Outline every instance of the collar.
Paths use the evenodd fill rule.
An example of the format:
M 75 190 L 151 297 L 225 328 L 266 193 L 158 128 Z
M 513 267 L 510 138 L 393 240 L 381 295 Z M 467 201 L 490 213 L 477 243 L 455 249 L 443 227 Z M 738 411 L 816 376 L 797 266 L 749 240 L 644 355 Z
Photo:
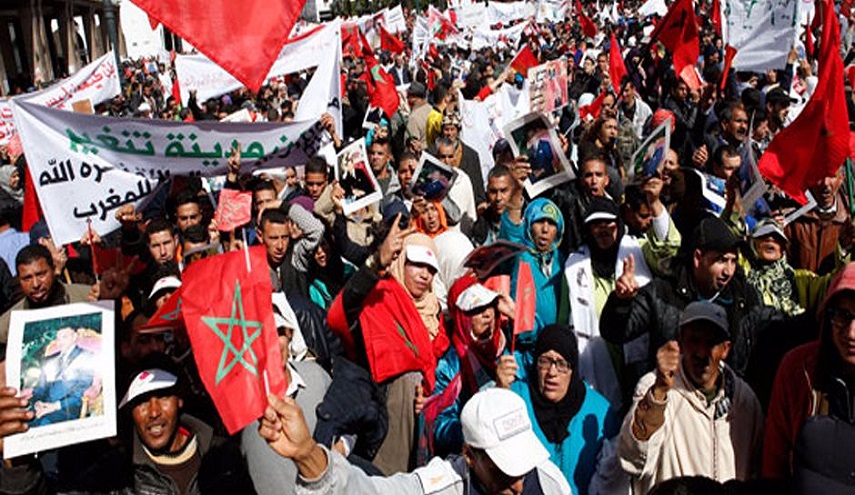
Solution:
M 300 389 L 305 389 L 307 385 L 291 362 L 288 362 L 287 364 L 290 373 L 290 377 L 288 387 L 286 390 L 286 396 L 294 397 Z
M 824 215 L 833 214 L 837 212 L 838 206 L 838 202 L 836 197 L 835 196 L 835 200 L 832 206 L 826 209 L 821 208 L 818 204 L 815 209 L 818 214 Z

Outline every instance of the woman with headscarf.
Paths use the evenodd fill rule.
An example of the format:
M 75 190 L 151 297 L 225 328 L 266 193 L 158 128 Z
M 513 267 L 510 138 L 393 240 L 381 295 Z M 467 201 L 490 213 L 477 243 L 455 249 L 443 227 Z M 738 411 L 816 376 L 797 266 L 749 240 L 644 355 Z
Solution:
M 447 231 L 448 229 L 448 223 L 444 208 L 440 201 L 426 200 L 414 218 L 414 222 L 417 232 L 421 233 L 433 238 Z
M 449 347 L 449 341 L 440 318 L 440 305 L 432 290 L 432 282 L 438 268 L 434 244 L 427 235 L 412 233 L 412 229 L 401 231 L 397 217 L 380 247 L 351 278 L 333 302 L 328 315 L 329 326 L 342 340 L 347 358 L 370 372 L 370 378 L 385 390 L 388 429 L 374 459 L 374 464 L 386 474 L 409 470 L 415 447 L 415 402 L 417 388 L 427 395 L 433 392 L 437 357 L 442 356 Z M 345 433 L 364 435 L 362 431 L 338 431 Z
M 467 274 L 456 281 L 449 292 L 449 312 L 454 324 L 451 347 L 439 361 L 437 367 L 435 392 L 424 411 L 425 424 L 422 430 L 422 440 L 430 455 L 443 457 L 447 454 L 460 452 L 463 442 L 460 412 L 469 398 L 483 388 L 493 386 L 496 380 L 497 362 L 505 348 L 506 340 L 501 328 L 500 316 L 513 317 L 513 304 L 511 299 L 483 286 L 473 274 Z
M 541 328 L 557 322 L 560 306 L 566 302 L 560 297 L 564 260 L 558 249 L 564 230 L 564 218 L 557 206 L 549 199 L 537 198 L 526 207 L 523 217 L 524 238 L 522 242 L 527 249 L 517 256 L 511 279 L 511 287 L 517 287 L 521 283 L 526 284 L 530 272 L 531 288 L 523 287 L 523 291 L 530 291 L 531 297 L 535 299 L 535 316 L 531 331 L 526 331 L 516 336 L 517 361 L 521 366 L 519 377 L 524 377 L 533 360 L 530 353 Z M 521 279 L 520 270 L 526 270 Z
M 610 405 L 606 399 L 583 381 L 578 373 L 578 353 L 575 335 L 567 325 L 549 325 L 540 332 L 534 347 L 536 370 L 526 381 L 517 380 L 510 385 L 510 389 L 522 397 L 526 403 L 534 431 L 551 455 L 550 460 L 559 467 L 570 485 L 573 494 L 585 495 L 596 471 L 598 455 L 605 439 L 610 438 L 616 434 L 619 428 L 619 419 L 610 412 Z
M 315 304 L 324 309 L 328 309 L 333 299 L 337 295 L 352 272 L 352 265 L 346 265 L 337 251 L 331 235 L 326 232 L 321 241 L 315 249 L 313 256 L 309 261 L 309 268 L 308 273 L 310 277 L 309 286 L 309 297 Z

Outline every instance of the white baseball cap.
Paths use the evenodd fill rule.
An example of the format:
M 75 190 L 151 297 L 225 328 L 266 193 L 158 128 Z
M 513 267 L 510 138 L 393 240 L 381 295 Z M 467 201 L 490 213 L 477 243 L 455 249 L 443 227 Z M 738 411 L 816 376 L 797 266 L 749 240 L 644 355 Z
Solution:
M 175 385 L 178 380 L 176 376 L 161 369 L 154 368 L 143 371 L 136 375 L 130 385 L 127 392 L 120 403 L 119 408 L 123 407 L 130 402 L 143 395 L 153 391 L 169 388 Z
M 438 261 L 434 252 L 429 247 L 411 244 L 406 246 L 406 259 L 411 262 L 425 264 L 434 268 L 437 272 L 439 269 Z
M 492 388 L 477 393 L 466 403 L 461 414 L 462 429 L 465 443 L 475 448 L 483 449 L 500 470 L 508 476 L 515 477 L 522 476 L 550 458 L 549 454 L 534 433 L 525 402 L 516 394 L 506 389 Z
M 493 291 L 478 283 L 475 283 L 463 291 L 458 297 L 455 303 L 458 309 L 467 312 L 492 304 L 496 299 L 500 297 L 499 293 Z
M 181 280 L 174 276 L 169 275 L 161 278 L 156 281 L 152 289 L 148 298 L 150 300 L 155 299 L 155 296 L 159 296 L 162 291 L 174 291 L 179 288 L 182 284 Z

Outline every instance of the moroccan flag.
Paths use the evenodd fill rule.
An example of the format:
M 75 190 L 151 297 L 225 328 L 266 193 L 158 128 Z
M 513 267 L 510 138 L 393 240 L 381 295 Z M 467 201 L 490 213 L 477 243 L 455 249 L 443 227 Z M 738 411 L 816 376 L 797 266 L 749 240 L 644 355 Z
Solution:
M 379 31 L 381 43 L 381 49 L 397 54 L 405 52 L 405 44 L 395 36 L 387 31 L 381 24 L 379 27 Z
M 593 119 L 598 119 L 606 94 L 605 90 L 597 96 L 597 98 L 588 105 L 583 106 L 579 108 L 579 112 L 580 118 L 584 119 L 590 117 Z
M 364 74 L 367 85 L 370 105 L 382 109 L 390 119 L 397 110 L 400 102 L 393 78 L 385 70 L 377 60 L 364 35 L 359 32 L 362 47 L 363 57 L 366 65 L 367 73 Z
M 229 434 L 233 434 L 261 416 L 268 402 L 267 391 L 281 397 L 287 389 L 287 382 L 272 312 L 272 290 L 264 246 L 250 247 L 249 257 L 251 270 L 247 269 L 244 252 L 236 251 L 196 261 L 184 271 L 181 289 L 184 321 L 201 379 L 213 400 Z
M 576 0 L 575 6 L 583 34 L 589 38 L 594 38 L 598 32 L 597 28 L 595 24 L 585 13 L 579 0 Z
M 813 23 L 809 22 L 805 27 L 805 50 L 808 57 L 813 57 L 815 54 L 815 47 L 812 30 L 814 28 Z M 814 20 L 818 18 L 816 14 L 814 16 Z
M 450 34 L 458 33 L 458 31 L 455 25 L 439 11 L 431 5 L 428 10 L 428 33 L 431 39 L 435 39 L 444 40 Z
M 349 24 L 342 24 L 341 31 L 342 52 L 344 56 L 350 56 L 356 58 L 363 58 L 361 41 L 360 40 L 360 32 L 357 25 L 354 23 Z
M 712 22 L 715 29 L 716 34 L 720 36 L 722 35 L 722 24 L 721 9 L 720 0 L 713 0 L 712 9 Z
M 535 323 L 536 301 L 536 289 L 534 283 L 530 265 L 526 262 L 520 262 L 518 268 L 516 292 L 514 297 L 515 305 L 514 321 L 513 332 L 514 338 L 512 339 L 511 352 L 513 352 L 515 345 L 515 335 L 533 330 Z
M 232 232 L 237 228 L 250 222 L 251 218 L 252 193 L 238 190 L 225 188 L 221 190 L 217 209 L 214 215 L 214 219 L 217 223 L 218 230 L 226 232 Z
M 306 0 L 242 0 L 238 6 L 235 2 L 224 0 L 131 0 L 154 20 L 159 22 L 186 40 L 254 92 L 258 91 L 279 54 L 302 10 Z
M 184 322 L 182 311 L 182 289 L 180 286 L 141 328 L 143 330 L 174 330 L 183 326 Z
M 510 66 L 512 68 L 518 73 L 526 77 L 529 69 L 538 65 L 539 61 L 527 43 L 523 47 L 511 61 Z
M 855 90 L 855 65 L 850 65 L 845 68 L 845 75 L 849 82 L 851 87 Z
M 610 41 L 609 58 L 609 75 L 616 95 L 621 95 L 621 81 L 628 73 L 621 54 L 621 51 L 614 33 L 612 32 Z
M 651 43 L 658 41 L 671 51 L 675 73 L 683 79 L 692 89 L 698 89 L 701 81 L 694 72 L 694 68 L 697 63 L 700 54 L 699 37 L 692 0 L 677 0 L 669 9 L 665 16 L 660 21 L 651 35 Z
M 28 232 L 40 220 L 42 216 L 40 204 L 34 185 L 29 166 L 25 167 L 26 173 L 26 178 L 24 186 L 24 196 L 22 218 L 22 232 Z
M 831 0 L 824 0 L 823 5 L 823 18 L 819 49 L 819 64 L 818 81 L 814 93 L 798 117 L 775 136 L 758 163 L 760 172 L 783 191 L 803 205 L 807 202 L 803 191 L 824 177 L 833 176 L 850 154 L 848 117 L 843 77 L 843 64 L 839 51 L 840 29 Z
M 726 87 L 727 81 L 728 76 L 732 65 L 733 60 L 737 52 L 736 48 L 726 44 L 725 51 L 724 66 L 721 78 L 720 84 L 720 88 L 722 91 Z

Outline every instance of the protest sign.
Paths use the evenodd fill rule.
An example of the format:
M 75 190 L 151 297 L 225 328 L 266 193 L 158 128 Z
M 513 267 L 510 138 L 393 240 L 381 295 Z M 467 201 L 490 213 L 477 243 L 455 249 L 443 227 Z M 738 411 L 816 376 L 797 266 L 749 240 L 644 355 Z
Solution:
M 115 64 L 115 57 L 112 51 L 77 71 L 74 75 L 38 92 L 28 94 L 18 97 L 29 102 L 69 111 L 74 110 L 74 105 L 80 102 L 88 101 L 89 106 L 111 99 L 120 93 L 120 86 L 118 73 Z M 10 99 L 0 99 L 0 145 L 7 144 L 15 131 L 15 124 L 12 113 Z
M 529 18 L 535 16 L 535 8 L 534 4 L 522 1 L 504 3 L 498 2 L 489 2 L 486 11 L 486 20 L 488 26 L 499 24 L 507 26 L 517 20 Z
M 93 229 L 101 236 L 119 227 L 114 211 L 125 204 L 141 205 L 159 182 L 175 175 L 211 177 L 226 174 L 229 150 L 238 143 L 242 146 L 244 170 L 251 172 L 261 169 L 304 164 L 319 149 L 324 131 L 319 121 L 301 121 L 289 123 L 231 123 L 209 122 L 184 123 L 171 121 L 138 119 L 123 119 L 66 112 L 14 100 L 13 110 L 36 189 L 48 226 L 55 241 L 64 244 L 78 240 L 87 229 L 87 219 L 91 219 Z
M 721 0 L 720 5 L 723 22 L 722 27 L 722 36 L 725 44 L 736 48 L 737 52 L 732 64 L 735 69 L 746 71 L 764 72 L 768 69 L 782 69 L 786 66 L 788 54 L 795 41 L 800 9 L 800 0 L 783 0 L 766 4 L 733 0 Z
M 540 23 L 557 22 L 561 22 L 566 18 L 567 12 L 567 3 L 562 0 L 538 0 L 536 8 L 536 22 Z
M 401 5 L 400 4 L 386 10 L 384 16 L 385 27 L 389 32 L 398 33 L 407 31 L 405 19 Z
M 11 312 L 6 361 L 6 385 L 20 390 L 21 397 L 30 399 L 28 408 L 36 414 L 27 431 L 4 438 L 4 458 L 10 458 L 116 435 L 116 395 L 114 345 L 114 313 L 112 301 L 102 301 L 97 303 L 80 303 Z
M 495 47 L 499 45 L 500 41 L 504 42 L 509 46 L 513 48 L 517 48 L 523 32 L 529 24 L 524 21 L 513 26 L 499 29 L 492 29 L 487 25 L 482 25 L 472 33 L 471 48 L 474 50 L 479 50 L 488 47 Z
M 646 0 L 638 9 L 638 13 L 639 17 L 643 18 L 653 15 L 663 16 L 668 12 L 668 7 L 664 0 Z
M 252 193 L 234 189 L 224 188 L 220 193 L 217 209 L 214 216 L 218 230 L 226 232 L 232 232 L 239 227 L 251 222 Z
M 567 105 L 569 101 L 567 74 L 567 61 L 563 57 L 529 69 L 527 78 L 529 86 L 530 111 L 541 113 L 550 113 Z
M 112 98 L 120 93 L 120 86 L 118 73 L 115 64 L 115 55 L 111 51 L 81 69 L 71 76 L 43 90 L 17 97 L 29 102 L 63 110 L 72 110 L 72 103 L 82 100 L 90 100 L 93 105 Z
M 0 99 L 0 146 L 7 145 L 15 131 L 15 127 L 10 102 L 8 99 Z
M 636 180 L 643 181 L 651 177 L 657 176 L 661 173 L 666 155 L 670 147 L 671 125 L 672 127 L 671 119 L 668 118 L 648 136 L 645 140 L 633 154 L 631 160 L 632 165 L 628 171 L 631 177 L 635 178 Z
M 457 13 L 457 24 L 461 29 L 472 28 L 476 28 L 480 26 L 486 14 L 487 7 L 485 3 L 472 2 L 464 5 L 456 11 Z
M 525 190 L 533 199 L 544 191 L 573 179 L 575 175 L 563 150 L 554 128 L 543 114 L 535 113 L 530 113 L 509 123 L 505 127 L 505 135 L 513 151 L 515 156 L 527 156 L 531 169 L 531 173 L 524 183 Z
M 419 163 L 414 173 L 411 185 L 410 190 L 413 195 L 423 196 L 427 201 L 440 200 L 445 197 L 450 190 L 457 176 L 457 171 L 453 168 L 447 165 L 428 153 L 422 153 Z
M 472 268 L 479 280 L 484 280 L 490 276 L 503 262 L 513 258 L 518 254 L 526 250 L 525 246 L 508 241 L 503 239 L 499 239 L 491 244 L 479 247 L 469 253 L 463 262 L 464 268 Z
M 364 141 L 359 139 L 342 150 L 337 156 L 337 165 L 335 169 L 336 179 L 345 194 L 342 203 L 343 212 L 346 216 L 364 207 L 382 200 L 382 190 L 371 169 L 368 162 Z

